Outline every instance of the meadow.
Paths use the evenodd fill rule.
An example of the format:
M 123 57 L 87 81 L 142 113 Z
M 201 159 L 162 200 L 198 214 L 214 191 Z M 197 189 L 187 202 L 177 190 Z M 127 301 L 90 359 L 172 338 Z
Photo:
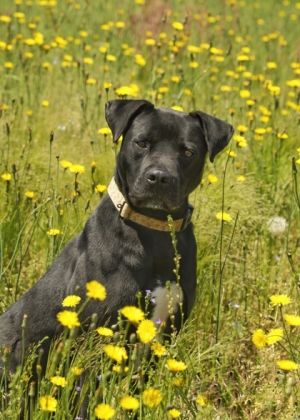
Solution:
M 179 111 L 202 110 L 230 122 L 236 130 L 230 146 L 217 157 L 214 163 L 207 162 L 202 182 L 189 199 L 194 209 L 193 220 L 198 247 L 197 298 L 193 312 L 181 332 L 168 343 L 162 341 L 158 330 L 152 331 L 144 314 L 132 310 L 120 317 L 120 330 L 91 327 L 86 335 L 76 336 L 76 314 L 82 304 L 71 298 L 62 305 L 62 311 L 72 311 L 71 318 L 59 317 L 66 328 L 63 336 L 54 343 L 45 375 L 41 375 L 38 352 L 24 357 L 23 363 L 13 375 L 6 371 L 1 380 L 0 418 L 19 419 L 22 411 L 25 419 L 75 419 L 84 400 L 88 401 L 88 418 L 145 419 L 298 419 L 300 414 L 300 143 L 300 2 L 295 0 L 165 0 L 110 0 L 1 0 L 0 12 L 0 309 L 1 313 L 40 278 L 66 243 L 78 233 L 104 194 L 112 176 L 119 145 L 114 145 L 104 117 L 105 101 L 116 98 L 146 98 L 158 106 L 172 107 Z M 105 299 L 101 285 L 92 284 L 86 299 Z M 129 322 L 138 325 L 138 333 L 125 347 L 125 337 Z M 10 349 L 2 349 L 1 358 L 7 360 Z

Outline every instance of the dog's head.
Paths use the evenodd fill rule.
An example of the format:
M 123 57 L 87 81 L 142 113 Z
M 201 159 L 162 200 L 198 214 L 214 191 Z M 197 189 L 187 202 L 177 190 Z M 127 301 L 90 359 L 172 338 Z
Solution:
M 204 166 L 205 158 L 207 151 L 211 161 L 228 143 L 233 133 L 232 125 L 200 111 L 185 113 L 163 108 L 155 108 L 153 104 L 145 100 L 114 100 L 106 103 L 106 120 L 113 134 L 113 140 L 116 142 L 122 134 L 123 140 L 118 158 L 117 175 L 121 180 L 125 195 L 132 206 L 141 209 L 162 210 L 171 213 L 183 207 L 186 203 L 187 197 L 196 187 L 200 182 Z

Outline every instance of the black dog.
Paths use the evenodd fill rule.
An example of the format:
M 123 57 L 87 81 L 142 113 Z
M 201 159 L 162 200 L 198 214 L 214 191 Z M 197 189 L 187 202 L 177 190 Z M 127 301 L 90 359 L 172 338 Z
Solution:
M 136 303 L 137 292 L 148 292 L 155 301 L 152 317 L 154 321 L 166 321 L 170 314 L 175 314 L 181 302 L 184 318 L 188 316 L 194 303 L 196 282 L 196 244 L 191 223 L 191 208 L 188 204 L 188 196 L 200 183 L 207 151 L 211 160 L 227 145 L 233 133 L 233 127 L 227 123 L 199 111 L 188 114 L 161 108 L 155 108 L 150 102 L 143 100 L 114 100 L 106 104 L 106 119 L 116 142 L 122 134 L 123 138 L 114 178 L 108 189 L 109 194 L 105 196 L 85 226 L 81 234 L 69 243 L 44 276 L 18 301 L 9 308 L 0 318 L 0 345 L 11 347 L 11 370 L 15 369 L 21 358 L 23 315 L 27 315 L 25 338 L 25 348 L 47 336 L 50 340 L 62 330 L 55 316 L 61 309 L 61 302 L 66 295 L 73 294 L 85 295 L 85 285 L 88 280 L 99 280 L 107 289 L 107 298 L 103 302 L 91 301 L 82 314 L 82 319 L 87 319 L 94 313 L 98 313 L 98 324 L 115 323 L 119 308 Z M 176 282 L 174 271 L 174 251 L 167 221 L 168 214 L 172 216 L 176 230 L 178 252 L 181 256 L 180 267 L 180 287 Z

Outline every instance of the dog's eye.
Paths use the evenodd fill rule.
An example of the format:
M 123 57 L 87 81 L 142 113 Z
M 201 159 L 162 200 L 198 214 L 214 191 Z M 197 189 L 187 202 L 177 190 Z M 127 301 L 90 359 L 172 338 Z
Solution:
M 193 157 L 194 153 L 194 151 L 190 149 L 186 148 L 183 148 L 183 153 L 185 157 L 189 158 Z
M 135 143 L 138 147 L 144 149 L 148 147 L 149 142 L 145 140 L 136 140 Z

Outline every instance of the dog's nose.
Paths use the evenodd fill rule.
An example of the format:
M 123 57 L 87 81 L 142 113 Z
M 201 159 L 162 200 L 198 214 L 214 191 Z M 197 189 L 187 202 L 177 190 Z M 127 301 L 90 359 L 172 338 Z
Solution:
M 152 169 L 146 173 L 146 178 L 149 184 L 153 185 L 166 184 L 171 184 L 172 182 L 172 177 L 166 172 L 162 170 L 156 169 Z

